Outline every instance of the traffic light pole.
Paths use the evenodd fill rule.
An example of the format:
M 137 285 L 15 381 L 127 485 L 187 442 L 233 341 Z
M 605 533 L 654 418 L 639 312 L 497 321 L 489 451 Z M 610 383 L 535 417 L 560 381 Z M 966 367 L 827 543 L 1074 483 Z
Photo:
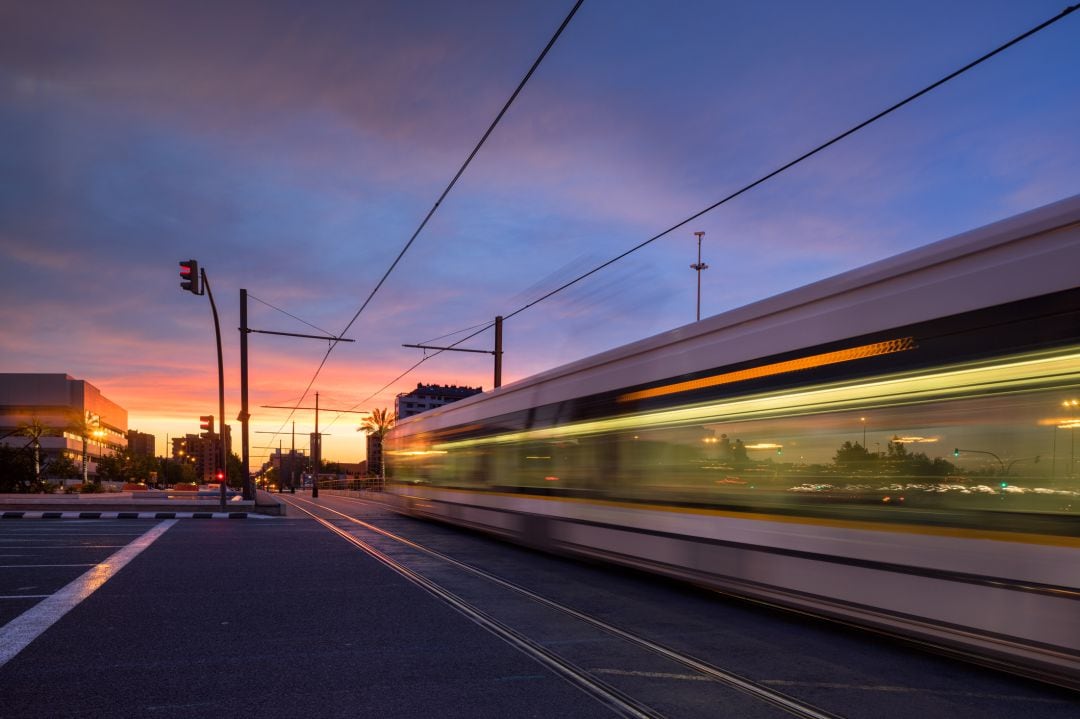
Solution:
M 219 415 L 221 422 L 219 441 L 221 447 L 220 470 L 227 473 L 227 466 L 228 452 L 225 440 L 224 389 L 223 356 L 219 317 L 209 282 L 204 269 L 201 269 L 201 280 L 202 286 L 205 290 L 210 302 L 214 322 L 217 348 L 218 377 Z M 220 510 L 225 513 L 226 507 L 226 482 L 221 482 L 220 489 Z

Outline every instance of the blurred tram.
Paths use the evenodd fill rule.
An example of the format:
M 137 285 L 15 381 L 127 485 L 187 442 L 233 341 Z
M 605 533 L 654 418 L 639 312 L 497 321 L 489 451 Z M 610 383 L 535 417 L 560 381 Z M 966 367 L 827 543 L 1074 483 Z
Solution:
M 1080 195 L 400 421 L 384 441 L 391 501 L 402 511 L 476 529 L 550 551 L 600 559 L 686 580 L 731 594 L 870 628 L 1058 684 L 1080 688 L 1080 463 L 1074 437 L 1080 424 Z

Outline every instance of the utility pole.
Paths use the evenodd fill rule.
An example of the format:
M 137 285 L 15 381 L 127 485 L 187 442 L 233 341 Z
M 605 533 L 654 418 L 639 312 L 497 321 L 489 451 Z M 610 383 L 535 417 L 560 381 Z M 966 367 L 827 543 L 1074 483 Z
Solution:
M 495 334 L 494 347 L 493 351 L 453 347 L 444 347 L 419 344 L 403 344 L 402 347 L 417 348 L 428 350 L 449 351 L 490 354 L 494 356 L 494 388 L 501 388 L 502 380 L 503 331 L 503 316 L 496 316 L 494 324 Z
M 319 431 L 319 393 L 315 392 L 315 407 L 284 406 L 264 405 L 260 407 L 267 408 L 296 410 L 302 409 L 315 411 L 315 432 L 311 434 L 309 446 L 315 466 L 315 474 L 313 484 L 312 498 L 318 498 L 318 473 L 321 463 L 321 435 Z M 323 408 L 329 411 L 341 413 L 364 414 L 370 414 L 370 412 L 352 410 Z M 295 452 L 295 422 L 293 422 L 293 446 Z
M 266 334 L 324 340 L 331 342 L 351 342 L 355 340 L 331 336 L 322 336 L 252 329 L 247 326 L 247 300 L 248 294 L 246 289 L 240 289 L 240 326 L 239 330 L 241 334 L 241 412 L 238 418 L 242 427 L 242 460 L 244 480 L 244 499 L 254 499 L 255 495 L 251 479 L 249 445 L 249 425 L 250 417 L 248 399 L 248 360 L 247 337 L 250 333 Z M 299 407 L 287 407 L 287 409 L 299 409 Z
M 311 439 L 314 440 L 312 449 L 314 468 L 314 472 L 312 490 L 312 499 L 318 498 L 318 483 L 321 466 L 321 437 L 319 433 L 319 393 L 315 392 L 315 432 Z
M 697 302 L 696 321 L 700 321 L 701 291 L 701 271 L 709 268 L 708 265 L 702 262 L 701 253 L 701 249 L 702 239 L 705 233 L 701 231 L 693 233 L 697 237 L 698 253 L 698 262 L 689 266 L 697 272 Z
M 242 288 L 240 292 L 240 335 L 241 411 L 238 418 L 241 423 L 242 447 L 242 464 L 243 496 L 245 500 L 255 500 L 255 493 L 251 485 L 249 442 L 249 419 L 250 421 L 248 390 L 248 343 L 247 336 L 249 332 L 247 325 L 247 290 Z
M 498 315 L 495 319 L 494 332 L 495 337 L 494 358 L 494 388 L 500 388 L 502 383 L 502 365 L 503 343 L 503 317 Z

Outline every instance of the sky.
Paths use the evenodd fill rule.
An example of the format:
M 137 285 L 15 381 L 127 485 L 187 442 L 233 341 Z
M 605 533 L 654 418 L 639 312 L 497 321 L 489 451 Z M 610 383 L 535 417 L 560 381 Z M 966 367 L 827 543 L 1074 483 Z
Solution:
M 570 0 L 251 1 L 59 2 L 0 2 L 0 372 L 60 372 L 88 381 L 129 411 L 129 427 L 164 437 L 199 432 L 199 415 L 218 414 L 216 353 L 209 302 L 179 289 L 178 261 L 195 258 L 206 270 L 220 311 L 225 345 L 226 415 L 239 439 L 239 289 L 249 290 L 249 326 L 263 330 L 331 335 L 342 333 L 571 8 Z M 422 382 L 493 387 L 490 356 L 446 352 L 393 382 L 423 355 L 414 345 L 502 316 L 665 229 L 1062 11 L 1063 0 L 908 0 L 739 3 L 705 1 L 586 0 L 540 67 L 401 262 L 315 376 L 329 344 L 318 340 L 249 334 L 253 470 L 279 442 L 305 447 L 315 413 L 262 408 L 297 404 L 310 383 L 324 409 L 372 410 Z M 703 231 L 702 316 L 716 314 L 1080 193 L 1080 16 L 1079 11 L 871 126 L 505 323 L 504 383 L 695 321 L 697 231 Z M 354 463 L 365 456 L 360 414 L 321 413 L 325 459 Z M 491 330 L 462 346 L 491 349 Z

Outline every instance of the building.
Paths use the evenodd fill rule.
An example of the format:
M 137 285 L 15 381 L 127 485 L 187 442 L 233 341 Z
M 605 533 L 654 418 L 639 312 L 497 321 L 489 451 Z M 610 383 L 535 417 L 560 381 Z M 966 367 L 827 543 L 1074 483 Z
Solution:
M 271 470 L 275 470 L 275 474 L 279 477 L 283 488 L 293 488 L 301 486 L 302 476 L 306 471 L 310 463 L 305 453 L 301 450 L 286 450 L 279 448 L 272 453 L 257 474 L 264 475 Z
M 372 476 L 382 476 L 383 469 L 382 454 L 382 437 L 372 434 L 366 435 L 366 449 L 367 457 L 365 470 Z
M 403 419 L 420 413 L 483 392 L 482 387 L 472 387 L 452 385 L 425 385 L 419 382 L 416 388 L 408 393 L 398 394 L 395 403 L 396 419 Z
M 221 463 L 221 453 L 220 434 L 216 433 L 211 437 L 207 438 L 199 435 L 191 434 L 171 439 L 171 458 L 174 462 L 191 463 L 198 481 L 204 483 L 216 481 L 214 474 Z M 224 425 L 224 439 L 227 453 L 231 454 L 231 429 L 229 425 Z
M 66 456 L 79 465 L 86 459 L 87 475 L 95 475 L 97 460 L 123 450 L 127 444 L 127 411 L 101 394 L 100 390 L 85 380 L 77 380 L 66 374 L 40 373 L 0 373 L 0 443 L 19 448 L 27 446 L 28 438 L 20 434 L 20 427 L 37 422 L 46 428 L 40 439 L 41 454 L 46 474 L 48 459 Z
M 127 431 L 127 445 L 131 455 L 140 456 L 154 457 L 156 453 L 156 439 L 155 435 L 134 430 Z

